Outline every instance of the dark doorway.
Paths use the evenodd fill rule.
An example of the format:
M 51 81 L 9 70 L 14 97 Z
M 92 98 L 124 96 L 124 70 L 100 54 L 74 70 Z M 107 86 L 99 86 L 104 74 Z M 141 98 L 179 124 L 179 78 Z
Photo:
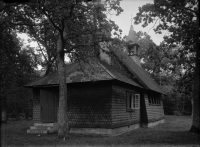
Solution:
M 40 94 L 41 110 L 41 121 L 44 123 L 56 122 L 57 120 L 56 105 L 56 94 L 54 90 L 48 89 L 50 90 L 46 89 L 41 89 Z

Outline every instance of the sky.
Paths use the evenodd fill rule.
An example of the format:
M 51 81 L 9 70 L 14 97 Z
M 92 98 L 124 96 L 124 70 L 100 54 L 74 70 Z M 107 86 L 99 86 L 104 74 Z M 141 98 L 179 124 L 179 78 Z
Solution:
M 131 14 L 133 18 L 134 17 L 136 16 L 137 12 L 139 12 L 138 8 L 146 4 L 147 3 L 153 3 L 153 0 L 122 0 L 120 3 L 121 8 L 124 10 L 121 14 L 117 16 L 113 14 L 113 15 L 107 17 L 109 18 L 115 22 L 123 32 L 122 33 L 122 37 L 126 35 L 128 35 L 131 24 Z M 158 45 L 159 45 L 162 40 L 163 42 L 163 37 L 166 33 L 167 36 L 167 33 L 165 32 L 162 33 L 164 34 L 155 34 L 152 28 L 154 25 L 154 23 L 153 23 L 148 26 L 144 28 L 140 25 L 142 24 L 136 25 L 135 26 L 132 22 L 134 30 L 137 32 L 141 31 L 143 32 L 147 32 L 151 37 L 154 42 Z

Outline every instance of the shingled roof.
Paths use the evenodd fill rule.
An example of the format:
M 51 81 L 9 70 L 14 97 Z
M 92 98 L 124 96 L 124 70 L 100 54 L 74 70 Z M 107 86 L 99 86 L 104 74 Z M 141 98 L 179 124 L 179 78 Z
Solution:
M 142 85 L 135 81 L 129 76 L 120 71 L 108 64 L 107 64 L 99 59 L 95 58 L 90 58 L 86 61 L 77 62 L 67 65 L 66 68 L 66 83 L 86 82 L 90 81 L 94 81 L 113 80 L 118 80 L 132 85 L 142 88 L 144 87 Z M 37 80 L 29 84 L 25 85 L 25 87 L 51 86 L 60 84 L 59 83 L 58 78 L 58 73 L 56 72 L 54 72 Z
M 160 87 L 153 79 L 143 68 L 138 66 L 127 54 L 119 49 L 113 48 L 115 47 L 110 47 L 110 49 L 114 54 L 119 59 L 123 65 L 127 67 L 132 74 L 137 77 L 137 78 L 143 86 L 144 89 L 146 89 L 158 92 L 164 94 L 165 94 L 165 93 Z
M 149 75 L 144 69 L 140 67 L 124 52 L 111 46 L 109 48 L 113 54 L 118 60 L 118 62 L 128 69 L 132 75 L 131 77 L 113 66 L 108 64 L 107 63 L 96 58 L 90 58 L 86 61 L 77 62 L 70 64 L 66 66 L 66 83 L 85 82 L 92 81 L 113 80 L 117 80 L 133 85 L 137 87 L 143 88 L 147 90 L 150 90 L 164 94 L 166 93 L 159 87 L 159 86 Z M 24 86 L 29 87 L 48 86 L 57 85 L 59 84 L 58 77 L 58 72 L 54 72 L 37 80 Z M 136 76 L 137 80 L 133 80 Z

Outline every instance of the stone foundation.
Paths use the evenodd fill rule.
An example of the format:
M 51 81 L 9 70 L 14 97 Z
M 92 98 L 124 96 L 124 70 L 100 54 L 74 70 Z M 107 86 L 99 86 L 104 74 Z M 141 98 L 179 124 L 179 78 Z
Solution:
M 138 128 L 140 128 L 141 125 L 139 124 L 134 124 L 126 126 L 111 129 L 107 128 L 70 128 L 70 133 L 85 134 L 93 134 L 109 136 L 114 136 L 118 135 L 134 130 Z M 38 134 L 43 133 L 47 134 L 48 133 L 57 133 L 58 126 L 57 123 L 44 123 L 46 124 L 39 123 L 35 123 L 33 127 L 32 125 L 28 131 L 27 129 L 27 133 L 33 133 Z M 153 127 L 159 124 L 161 124 L 165 122 L 164 119 L 163 119 L 152 122 L 149 122 L 147 126 L 146 124 L 146 127 Z
M 166 120 L 162 119 L 157 121 L 151 122 L 148 123 L 148 127 L 153 127 L 159 124 L 165 123 L 165 121 Z
M 70 129 L 70 133 L 86 134 L 93 134 L 113 136 L 122 134 L 126 132 L 128 132 L 135 129 L 139 128 L 141 126 L 138 124 L 132 124 L 134 125 L 125 126 L 117 128 L 112 129 L 100 128 L 72 128 Z

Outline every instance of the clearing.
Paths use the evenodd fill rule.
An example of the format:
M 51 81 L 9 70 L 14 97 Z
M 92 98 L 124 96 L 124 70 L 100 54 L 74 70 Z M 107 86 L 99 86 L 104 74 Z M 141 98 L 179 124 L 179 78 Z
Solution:
M 157 147 L 162 146 L 187 146 L 200 147 L 200 134 L 196 134 L 189 131 L 191 126 L 191 122 L 192 120 L 190 116 L 165 116 L 165 123 L 156 126 L 152 128 L 141 128 L 125 133 L 121 135 L 112 137 L 96 135 L 84 135 L 70 134 L 69 139 L 65 141 L 56 141 L 57 134 L 38 135 L 40 134 L 26 134 L 26 130 L 34 123 L 31 121 L 17 121 L 9 122 L 6 124 L 1 124 L 1 146 L 28 146 L 32 147 L 45 146 L 60 146 L 58 147 L 71 146 L 76 147 L 83 146 L 87 147 L 100 146 L 107 147 L 111 146 L 116 147 L 129 147 L 136 146 L 134 147 L 142 146 L 149 147 L 153 146 Z

